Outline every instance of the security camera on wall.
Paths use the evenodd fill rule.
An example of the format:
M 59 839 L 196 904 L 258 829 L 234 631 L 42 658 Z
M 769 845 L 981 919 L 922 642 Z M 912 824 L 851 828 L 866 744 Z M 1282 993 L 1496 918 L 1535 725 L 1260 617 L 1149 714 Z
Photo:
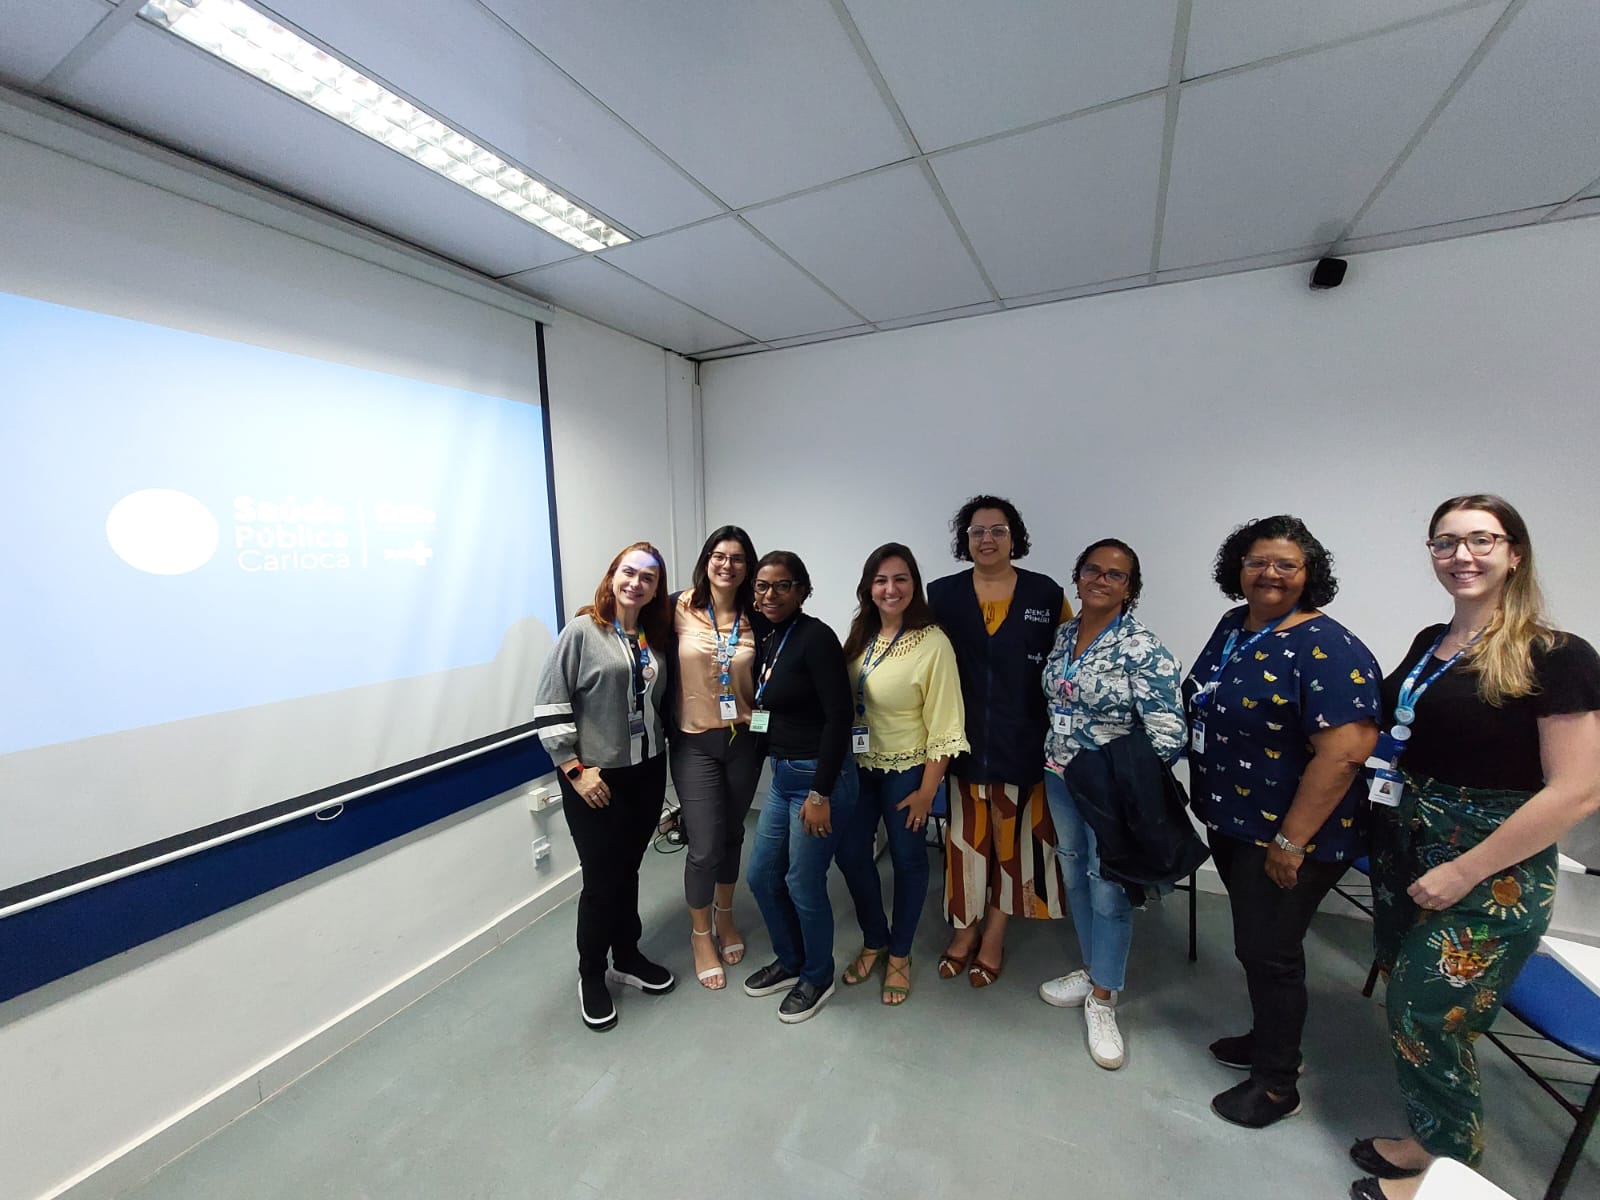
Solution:
M 1315 264 L 1310 281 L 1311 290 L 1323 290 L 1337 288 L 1343 282 L 1348 266 L 1347 260 L 1335 258 L 1322 258 Z

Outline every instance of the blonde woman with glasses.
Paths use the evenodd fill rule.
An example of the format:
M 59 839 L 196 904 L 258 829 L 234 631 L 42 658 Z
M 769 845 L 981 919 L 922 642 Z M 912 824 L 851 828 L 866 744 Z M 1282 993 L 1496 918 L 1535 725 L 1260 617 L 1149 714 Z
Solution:
M 1386 1005 L 1397 1072 L 1411 1130 L 1404 1138 L 1362 1138 L 1349 1153 L 1367 1175 L 1350 1187 L 1356 1200 L 1404 1200 L 1416 1192 L 1420 1174 L 1438 1156 L 1476 1165 L 1483 1150 L 1483 1115 L 1472 1041 L 1493 1024 L 1507 990 L 1549 926 L 1554 899 L 1558 839 L 1600 807 L 1600 659 L 1587 641 L 1551 628 L 1544 615 L 1528 528 L 1519 513 L 1499 496 L 1476 494 L 1447 499 L 1432 515 L 1426 545 L 1436 579 L 1452 599 L 1451 620 L 1423 628 L 1383 685 L 1385 736 L 1375 753 L 1373 864 L 1376 958 L 1389 975 Z

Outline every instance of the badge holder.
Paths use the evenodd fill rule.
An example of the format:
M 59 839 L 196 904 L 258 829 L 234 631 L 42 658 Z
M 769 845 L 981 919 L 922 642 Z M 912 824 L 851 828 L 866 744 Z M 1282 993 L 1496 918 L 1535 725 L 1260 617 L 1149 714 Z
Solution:
M 757 709 L 752 712 L 749 727 L 752 733 L 764 733 L 768 732 L 771 713 L 765 710 Z
M 870 739 L 869 728 L 863 724 L 851 728 L 851 745 L 852 753 L 861 754 L 870 753 Z

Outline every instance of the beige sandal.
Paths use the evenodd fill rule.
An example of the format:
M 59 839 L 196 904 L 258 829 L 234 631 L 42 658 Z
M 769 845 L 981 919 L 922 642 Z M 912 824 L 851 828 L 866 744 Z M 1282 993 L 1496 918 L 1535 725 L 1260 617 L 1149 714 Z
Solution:
M 697 972 L 697 980 L 708 990 L 723 990 L 726 986 L 726 972 L 720 963 L 713 967 Z M 691 929 L 692 936 L 711 938 L 713 935 L 711 930 L 702 931 Z M 721 981 L 713 986 L 712 980 Z
M 746 948 L 744 942 L 739 942 L 723 944 L 719 942 L 719 955 L 723 962 L 729 965 L 736 965 L 742 961 Z M 715 931 L 715 912 L 733 913 L 731 905 L 725 908 L 713 905 L 712 927 Z

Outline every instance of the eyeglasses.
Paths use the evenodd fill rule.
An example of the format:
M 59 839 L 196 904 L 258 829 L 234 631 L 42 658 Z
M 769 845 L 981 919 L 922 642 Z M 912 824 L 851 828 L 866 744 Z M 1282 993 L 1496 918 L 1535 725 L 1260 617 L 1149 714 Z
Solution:
M 754 592 L 758 595 L 766 595 L 769 591 L 781 596 L 787 596 L 796 585 L 796 581 L 791 579 L 776 581 L 756 580 L 753 585 Z
M 1102 578 L 1114 585 L 1126 584 L 1130 578 L 1130 573 L 1117 569 L 1105 570 L 1091 563 L 1083 565 L 1078 572 L 1078 579 L 1091 582 Z
M 1426 540 L 1425 544 L 1433 557 L 1437 559 L 1448 559 L 1455 555 L 1459 546 L 1464 543 L 1473 557 L 1485 557 L 1492 552 L 1499 541 L 1513 542 L 1509 535 L 1484 531 L 1474 531 L 1462 536 L 1447 534 L 1442 534 Z
M 1270 567 L 1278 574 L 1285 577 L 1294 575 L 1305 567 L 1304 563 L 1291 560 L 1279 560 L 1256 557 L 1247 557 L 1242 560 L 1243 571 L 1254 573 L 1262 573 Z
M 731 555 L 718 551 L 714 551 L 709 556 L 708 562 L 719 566 L 730 565 L 737 567 L 746 565 L 747 559 L 743 554 L 735 554 Z
M 974 541 L 982 541 L 986 537 L 998 541 L 1008 538 L 1010 534 L 1009 526 L 1002 524 L 998 524 L 990 526 L 971 526 L 966 531 L 967 536 Z

